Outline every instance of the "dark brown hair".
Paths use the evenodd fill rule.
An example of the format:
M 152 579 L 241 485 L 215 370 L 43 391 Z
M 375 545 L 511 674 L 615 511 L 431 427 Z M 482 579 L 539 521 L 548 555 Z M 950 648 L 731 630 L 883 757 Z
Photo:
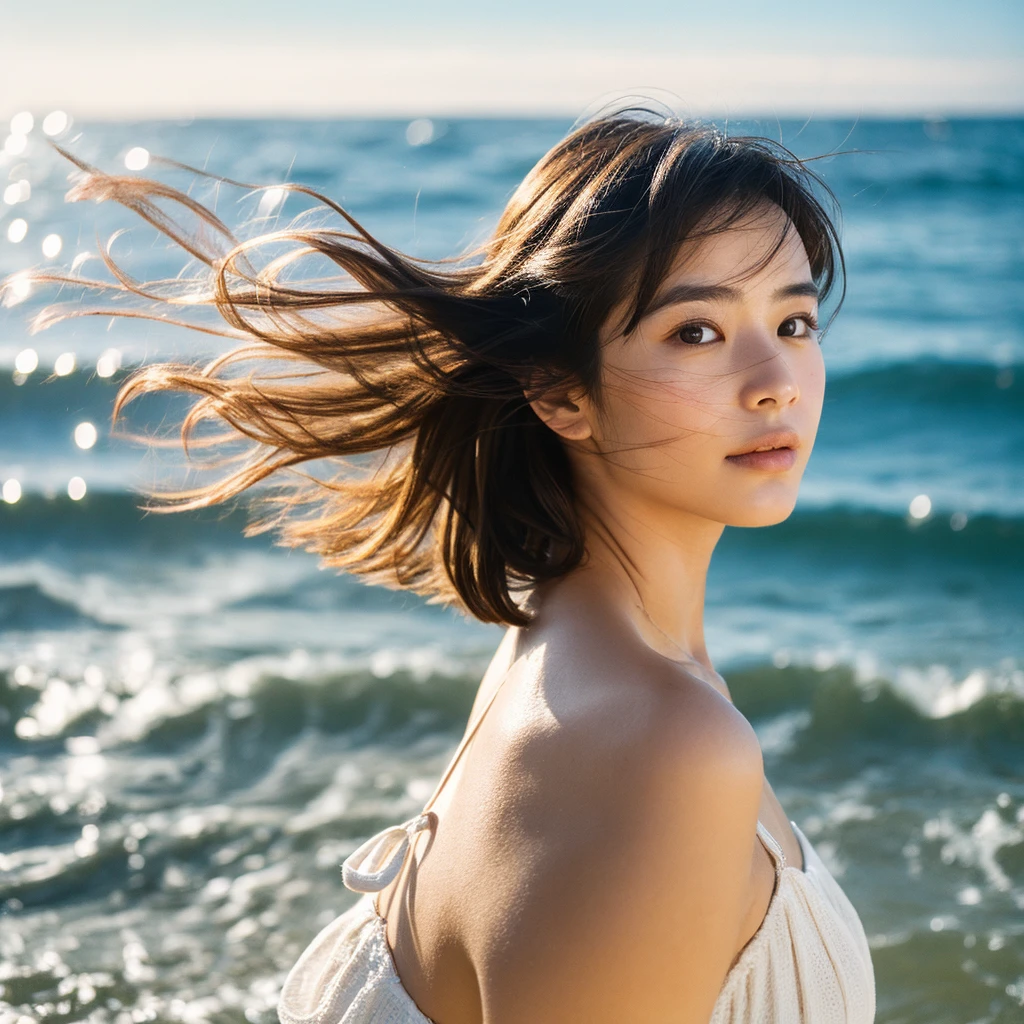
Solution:
M 799 235 L 823 299 L 842 278 L 842 255 L 827 186 L 782 145 L 760 137 L 729 137 L 715 127 L 631 108 L 598 117 L 575 129 L 540 160 L 516 189 L 488 243 L 458 259 L 429 262 L 401 254 L 380 242 L 328 197 L 299 185 L 280 186 L 313 197 L 344 219 L 342 228 L 291 228 L 239 242 L 219 217 L 185 193 L 153 179 L 107 174 L 62 151 L 82 172 L 67 198 L 119 201 L 167 235 L 206 268 L 199 292 L 137 283 L 104 251 L 114 283 L 35 273 L 34 278 L 131 293 L 149 301 L 148 308 L 53 306 L 36 317 L 35 330 L 72 315 L 141 316 L 178 323 L 243 342 L 206 366 L 167 363 L 142 366 L 126 379 L 115 401 L 114 423 L 129 402 L 148 392 L 184 392 L 196 398 L 180 428 L 184 449 L 246 443 L 216 480 L 190 489 L 149 493 L 153 511 L 196 509 L 230 500 L 275 474 L 326 458 L 335 468 L 327 477 L 295 472 L 260 492 L 263 514 L 249 523 L 247 534 L 276 529 L 279 543 L 316 552 L 326 564 L 458 606 L 483 621 L 522 624 L 528 620 L 513 593 L 569 572 L 584 558 L 584 537 L 576 509 L 569 461 L 560 439 L 537 418 L 524 395 L 574 383 L 600 401 L 598 331 L 619 302 L 628 303 L 627 333 L 639 322 L 684 240 L 723 230 L 766 201 L 780 206 Z M 341 273 L 332 281 L 294 284 L 284 269 L 309 254 L 325 256 Z M 205 327 L 182 318 L 186 307 L 213 308 L 224 322 Z M 270 243 L 294 248 L 256 268 L 258 250 Z M 223 429 L 211 437 L 198 429 L 212 421 Z M 181 221 L 194 215 L 198 230 L 187 231 Z M 177 205 L 177 217 L 165 212 L 161 200 Z

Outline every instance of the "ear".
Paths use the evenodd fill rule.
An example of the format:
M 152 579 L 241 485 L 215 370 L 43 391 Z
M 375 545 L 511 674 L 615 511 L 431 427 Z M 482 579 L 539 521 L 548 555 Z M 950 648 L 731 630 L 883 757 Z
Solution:
M 592 436 L 592 429 L 588 413 L 589 407 L 583 388 L 579 386 L 549 390 L 541 396 L 531 398 L 531 393 L 525 390 L 524 394 L 533 410 L 543 423 L 565 440 L 583 441 Z

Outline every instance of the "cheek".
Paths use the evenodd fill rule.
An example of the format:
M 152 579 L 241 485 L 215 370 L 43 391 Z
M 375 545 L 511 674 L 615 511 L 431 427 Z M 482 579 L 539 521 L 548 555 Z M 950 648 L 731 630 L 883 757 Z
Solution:
M 823 403 L 826 375 L 823 355 L 819 345 L 808 349 L 806 360 L 801 361 L 800 372 L 801 376 L 800 383 L 801 402 L 812 416 L 815 424 L 819 419 Z
M 658 449 L 670 450 L 677 455 L 684 449 L 694 453 L 708 449 L 709 436 L 729 436 L 735 402 L 728 375 L 683 373 L 672 371 L 618 374 L 606 386 L 600 440 L 612 445 L 655 445 L 647 452 L 631 452 L 633 458 L 649 466 L 659 462 Z

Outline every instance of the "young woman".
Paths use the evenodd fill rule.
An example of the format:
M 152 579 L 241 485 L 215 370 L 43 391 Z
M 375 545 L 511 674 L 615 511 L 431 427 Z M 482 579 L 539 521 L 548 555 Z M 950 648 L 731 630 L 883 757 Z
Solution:
M 522 181 L 485 249 L 461 261 L 429 265 L 384 247 L 330 200 L 309 191 L 347 219 L 348 230 L 291 230 L 273 236 L 329 258 L 344 274 L 338 287 L 287 284 L 280 275 L 291 256 L 255 270 L 252 259 L 265 238 L 236 244 L 222 224 L 193 200 L 148 180 L 112 177 L 90 168 L 69 197 L 115 198 L 168 232 L 211 268 L 209 293 L 173 301 L 214 305 L 244 346 L 206 367 L 145 366 L 124 384 L 115 411 L 145 391 L 178 390 L 197 396 L 184 434 L 211 419 L 251 446 L 248 457 L 213 483 L 164 497 L 161 508 L 195 508 L 235 497 L 276 472 L 319 459 L 363 455 L 337 474 L 270 493 L 271 513 L 255 525 L 373 582 L 411 589 L 508 628 L 480 687 L 464 739 L 423 813 L 370 839 L 344 862 L 344 883 L 364 896 L 317 935 L 287 976 L 278 1010 L 283 1023 L 589 1024 L 670 1021 L 680 1024 L 870 1024 L 876 1005 L 870 952 L 856 911 L 765 780 L 759 740 L 708 657 L 702 626 L 706 572 L 724 526 L 770 526 L 790 515 L 815 437 L 825 388 L 817 308 L 842 277 L 837 230 L 817 195 L 822 183 L 781 145 L 637 110 L 594 118 L 556 145 Z M 154 204 L 176 198 L 220 235 L 187 235 Z M 125 278 L 124 288 L 167 300 Z

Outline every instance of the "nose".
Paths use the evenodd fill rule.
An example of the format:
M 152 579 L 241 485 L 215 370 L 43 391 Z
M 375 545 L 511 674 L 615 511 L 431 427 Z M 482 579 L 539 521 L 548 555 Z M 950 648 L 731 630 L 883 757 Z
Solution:
M 740 392 L 740 400 L 743 407 L 753 411 L 774 407 L 780 409 L 793 404 L 799 399 L 800 391 L 797 379 L 785 356 L 776 342 L 758 346 L 758 353 L 752 355 L 753 361 L 747 366 Z

